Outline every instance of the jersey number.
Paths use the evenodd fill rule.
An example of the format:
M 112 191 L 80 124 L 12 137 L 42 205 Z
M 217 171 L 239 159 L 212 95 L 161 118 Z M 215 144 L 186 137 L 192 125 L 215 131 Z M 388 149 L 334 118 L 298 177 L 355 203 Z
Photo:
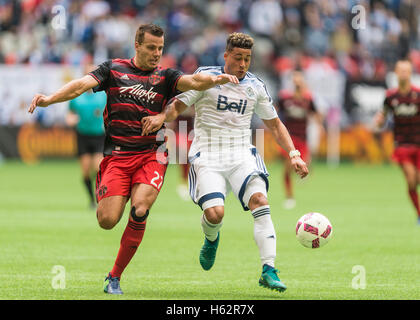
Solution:
M 155 177 L 152 178 L 150 182 L 153 186 L 155 186 L 159 191 L 161 187 L 163 182 L 163 176 L 162 176 L 156 171 L 154 171 Z M 160 183 L 159 184 L 157 183 L 160 179 Z

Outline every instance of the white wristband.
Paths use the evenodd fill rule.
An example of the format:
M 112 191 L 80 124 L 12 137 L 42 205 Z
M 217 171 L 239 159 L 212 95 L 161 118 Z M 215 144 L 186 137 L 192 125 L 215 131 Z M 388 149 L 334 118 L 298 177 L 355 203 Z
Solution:
M 298 157 L 302 154 L 297 150 L 293 150 L 289 152 L 289 156 L 290 158 L 297 157 Z

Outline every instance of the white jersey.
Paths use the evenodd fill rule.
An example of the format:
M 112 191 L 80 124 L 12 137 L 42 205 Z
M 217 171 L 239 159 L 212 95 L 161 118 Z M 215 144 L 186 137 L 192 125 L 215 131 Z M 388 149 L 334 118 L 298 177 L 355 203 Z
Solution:
M 221 165 L 240 161 L 244 152 L 248 153 L 251 145 L 251 119 L 254 112 L 263 120 L 270 120 L 278 117 L 271 98 L 263 81 L 248 71 L 245 77 L 237 84 L 230 83 L 219 85 L 204 91 L 189 90 L 175 97 L 188 106 L 195 105 L 194 139 L 189 154 L 190 159 L 198 153 L 202 156 L 208 156 L 211 161 L 217 161 Z M 223 67 L 200 67 L 195 73 L 203 72 L 214 75 L 224 74 Z

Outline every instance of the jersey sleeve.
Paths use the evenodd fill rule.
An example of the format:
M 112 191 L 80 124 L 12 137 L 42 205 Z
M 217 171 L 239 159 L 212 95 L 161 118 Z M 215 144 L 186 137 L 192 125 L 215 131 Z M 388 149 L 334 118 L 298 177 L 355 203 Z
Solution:
M 177 84 L 179 80 L 183 74 L 181 71 L 175 69 L 169 68 L 167 68 L 165 73 L 165 77 L 167 85 L 167 88 L 169 95 L 170 98 L 180 93 L 180 91 L 176 89 L 177 85 Z
M 188 91 L 186 91 L 176 96 L 176 100 L 177 99 L 181 101 L 189 107 L 196 103 L 202 97 L 204 93 L 204 91 L 190 90 Z
M 95 92 L 107 90 L 109 77 L 110 75 L 112 59 L 107 61 L 99 65 L 98 68 L 88 74 L 90 75 L 98 81 L 98 86 L 94 87 L 93 90 Z
M 278 116 L 277 112 L 273 104 L 273 100 L 268 92 L 266 86 L 262 82 L 260 86 L 259 84 L 258 93 L 258 98 L 257 103 L 255 108 L 255 112 L 259 117 L 260 119 L 265 120 L 270 120 L 278 117 Z
M 384 100 L 383 105 L 382 111 L 385 113 L 388 113 L 391 109 L 390 99 L 388 94 L 387 94 Z

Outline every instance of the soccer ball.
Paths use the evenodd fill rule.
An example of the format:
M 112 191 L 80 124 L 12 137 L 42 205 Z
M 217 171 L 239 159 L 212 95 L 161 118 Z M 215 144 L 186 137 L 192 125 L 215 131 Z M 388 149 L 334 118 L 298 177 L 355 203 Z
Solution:
M 332 235 L 332 225 L 328 219 L 323 215 L 319 213 L 315 212 L 311 212 L 304 215 L 299 219 L 296 225 L 296 236 L 299 242 L 304 246 L 308 248 L 317 248 L 321 247 L 327 243 L 330 239 Z

